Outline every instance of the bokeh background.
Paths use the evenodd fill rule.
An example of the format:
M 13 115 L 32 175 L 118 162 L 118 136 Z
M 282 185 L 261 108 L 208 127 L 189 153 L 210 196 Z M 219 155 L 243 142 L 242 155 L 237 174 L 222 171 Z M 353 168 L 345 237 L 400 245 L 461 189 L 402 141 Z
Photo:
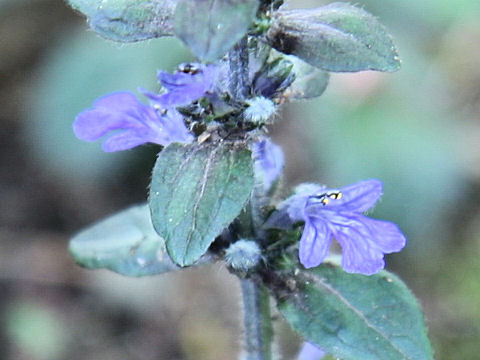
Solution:
M 75 139 L 70 128 L 76 114 L 91 105 L 96 97 L 115 90 L 158 89 L 155 78 L 156 69 L 173 70 L 177 63 L 192 59 L 186 48 L 172 37 L 133 45 L 120 45 L 107 42 L 88 30 L 84 19 L 59 0 L 0 0 L 0 359 L 11 360 L 101 359 L 192 360 L 236 359 L 241 340 L 238 282 L 220 264 L 150 278 L 130 279 L 105 271 L 87 271 L 76 266 L 67 254 L 68 238 L 82 227 L 128 205 L 144 201 L 157 147 L 148 146 L 116 154 L 102 154 L 99 143 L 87 144 Z M 479 0 L 372 0 L 355 2 L 379 17 L 396 40 L 404 65 L 396 74 L 362 73 L 333 75 L 326 93 L 318 100 L 285 106 L 271 134 L 284 147 L 287 161 L 284 183 L 287 188 L 301 181 L 317 181 L 335 187 L 368 178 L 381 178 L 386 192 L 372 216 L 397 222 L 410 239 L 405 251 L 388 257 L 388 268 L 402 277 L 418 297 L 425 313 L 437 360 L 480 359 L 480 20 Z M 299 341 L 276 316 L 277 338 L 285 360 L 292 359 Z M 327 1 L 302 1 L 291 6 L 314 7 Z

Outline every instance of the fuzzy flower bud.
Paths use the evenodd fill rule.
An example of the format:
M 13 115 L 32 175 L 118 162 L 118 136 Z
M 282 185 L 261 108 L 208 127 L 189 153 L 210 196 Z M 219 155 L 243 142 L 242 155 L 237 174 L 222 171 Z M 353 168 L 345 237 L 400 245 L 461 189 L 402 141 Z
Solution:
M 258 124 L 267 123 L 270 118 L 275 114 L 275 104 L 271 100 L 261 96 L 260 97 L 256 97 L 247 101 L 248 107 L 244 111 L 243 115 L 246 120 Z
M 262 257 L 261 250 L 257 243 L 251 240 L 242 239 L 230 245 L 230 247 L 226 251 L 225 261 L 235 270 L 242 271 L 246 272 L 254 267 L 258 264 Z

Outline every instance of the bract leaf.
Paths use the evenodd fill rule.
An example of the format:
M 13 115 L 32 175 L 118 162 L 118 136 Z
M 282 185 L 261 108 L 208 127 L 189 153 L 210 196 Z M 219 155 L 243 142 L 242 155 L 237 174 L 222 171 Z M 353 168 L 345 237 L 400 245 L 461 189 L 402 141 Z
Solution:
M 132 42 L 161 37 L 162 36 L 173 35 L 173 18 L 177 0 L 158 0 L 154 1 L 150 0 L 67 0 L 74 9 L 78 10 L 87 16 L 90 27 L 100 35 L 110 40 L 122 42 Z
M 287 11 L 279 11 L 275 13 L 267 37 L 269 44 L 280 52 L 297 56 L 308 63 L 321 69 L 334 72 L 352 72 L 366 70 L 373 70 L 391 72 L 399 70 L 400 62 L 396 49 L 391 38 L 375 17 L 361 9 L 347 3 L 334 3 L 314 9 L 299 9 Z
M 76 262 L 80 265 L 90 269 L 106 268 L 121 274 L 134 277 L 157 274 L 179 269 L 171 260 L 166 252 L 165 242 L 155 231 L 151 223 L 149 209 L 147 204 L 134 206 L 113 215 L 80 232 L 71 239 L 69 246 L 69 250 Z
M 254 185 L 253 169 L 251 152 L 244 143 L 223 142 L 203 144 L 171 144 L 160 153 L 153 171 L 149 200 L 153 224 L 156 230 L 166 241 L 167 251 L 175 263 L 182 266 L 191 265 L 203 255 L 214 240 L 239 214 L 249 199 Z
M 179 0 L 175 13 L 175 33 L 190 49 L 201 61 L 213 61 L 225 55 L 230 49 L 236 43 L 244 36 L 255 17 L 259 4 L 258 0 Z
M 403 282 L 393 274 L 383 271 L 375 275 L 369 276 L 345 273 L 336 261 L 330 260 L 311 270 L 298 270 L 294 278 L 297 289 L 286 294 L 274 289 L 278 302 L 278 308 L 291 326 L 306 340 L 315 344 L 328 353 L 345 360 L 432 360 L 433 356 L 421 311 L 415 298 Z
M 310 99 L 321 96 L 325 90 L 329 82 L 330 74 L 325 71 L 312 66 L 294 56 L 288 56 L 288 60 L 293 63 L 293 72 L 295 75 L 295 79 L 288 89 L 288 98 L 299 100 L 302 99 Z

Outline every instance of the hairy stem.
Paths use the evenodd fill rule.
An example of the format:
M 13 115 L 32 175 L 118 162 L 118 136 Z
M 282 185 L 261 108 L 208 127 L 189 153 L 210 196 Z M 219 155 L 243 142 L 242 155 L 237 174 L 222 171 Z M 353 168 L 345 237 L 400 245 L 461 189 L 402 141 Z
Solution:
M 240 101 L 244 100 L 247 96 L 249 91 L 249 87 L 248 50 L 248 43 L 247 36 L 243 37 L 230 51 L 228 55 L 229 59 L 229 64 L 231 73 L 230 78 L 230 91 L 235 100 Z
M 266 289 L 262 286 L 255 283 L 249 279 L 241 279 L 241 288 L 243 297 L 244 311 L 245 339 L 245 356 L 241 359 L 248 360 L 272 360 L 271 343 L 272 333 L 270 311 L 269 296 Z
M 250 279 L 241 279 L 241 287 L 243 299 L 244 313 L 245 341 L 244 349 L 245 355 L 241 360 L 271 360 L 271 340 L 272 336 L 270 310 L 269 297 L 266 289 L 262 286 L 255 283 Z M 242 102 L 248 95 L 250 90 L 249 77 L 248 39 L 245 35 L 232 49 L 228 54 L 230 70 L 230 92 L 235 101 Z M 251 223 L 255 227 L 255 220 Z

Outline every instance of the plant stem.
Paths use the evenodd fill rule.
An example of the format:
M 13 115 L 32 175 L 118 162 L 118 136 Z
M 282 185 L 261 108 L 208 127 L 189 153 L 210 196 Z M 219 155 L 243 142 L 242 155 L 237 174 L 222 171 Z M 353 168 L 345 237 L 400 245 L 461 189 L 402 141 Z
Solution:
M 245 340 L 245 356 L 241 358 L 244 360 L 272 360 L 271 345 L 272 332 L 271 325 L 269 296 L 267 290 L 261 285 L 255 283 L 249 279 L 241 279 L 241 286 L 243 298 L 244 310 Z
M 248 77 L 249 79 L 248 58 L 248 43 L 247 36 L 243 37 L 230 51 L 228 55 L 231 74 L 230 81 L 230 91 L 235 100 L 240 101 L 244 100 L 247 96 L 249 91 Z
M 258 285 L 250 279 L 246 278 L 240 280 L 243 299 L 244 313 L 245 339 L 245 355 L 241 360 L 271 360 L 271 340 L 272 336 L 269 297 L 267 290 L 262 285 Z M 249 68 L 248 39 L 246 35 L 233 47 L 228 54 L 230 71 L 230 92 L 235 101 L 242 102 L 247 97 L 250 90 L 249 86 Z

